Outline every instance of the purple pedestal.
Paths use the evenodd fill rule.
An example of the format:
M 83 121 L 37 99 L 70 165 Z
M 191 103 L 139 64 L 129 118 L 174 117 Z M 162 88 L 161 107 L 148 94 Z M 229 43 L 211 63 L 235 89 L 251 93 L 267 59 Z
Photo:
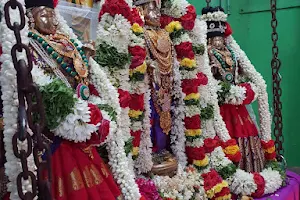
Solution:
M 282 188 L 273 194 L 256 199 L 257 200 L 300 200 L 300 176 L 297 174 L 293 172 L 287 171 L 287 176 L 289 180 L 288 185 Z

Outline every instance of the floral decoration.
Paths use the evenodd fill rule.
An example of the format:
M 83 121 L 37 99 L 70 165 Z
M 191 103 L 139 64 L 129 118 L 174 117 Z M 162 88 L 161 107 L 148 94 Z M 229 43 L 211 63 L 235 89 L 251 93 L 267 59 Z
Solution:
M 1 68 L 0 77 L 2 96 L 1 96 L 3 103 L 3 116 L 4 128 L 3 132 L 4 138 L 6 163 L 5 164 L 5 173 L 9 179 L 9 183 L 7 185 L 8 192 L 10 192 L 10 199 L 14 200 L 18 200 L 19 198 L 17 187 L 17 178 L 18 174 L 22 172 L 22 168 L 21 161 L 17 158 L 15 156 L 13 152 L 12 139 L 14 135 L 18 130 L 18 108 L 19 104 L 18 97 L 17 86 L 16 71 L 13 64 L 11 54 L 11 50 L 13 46 L 16 42 L 15 36 L 13 31 L 8 28 L 5 21 L 4 15 L 1 15 L 0 26 L 0 42 L 2 49 L 2 54 L 0 57 Z M 28 170 L 35 173 L 36 168 L 32 154 L 27 158 L 28 166 Z M 24 29 L 21 30 L 20 35 L 23 43 L 28 45 L 29 41 L 27 37 L 28 31 L 27 24 Z M 20 13 L 16 10 L 9 9 L 10 18 L 20 22 Z M 23 181 L 23 191 L 24 193 L 32 191 L 32 186 L 30 181 Z M 26 141 L 24 142 L 18 141 L 18 149 L 27 151 L 27 145 Z M 9 1 L 5 0 L 0 3 L 0 12 L 4 14 L 4 6 Z M 26 54 L 23 52 L 18 55 L 19 59 L 26 59 Z M 18 2 L 20 2 L 23 9 L 25 10 L 25 2 L 22 0 Z
M 132 133 L 131 134 L 134 138 L 135 143 L 133 144 L 134 148 L 133 154 L 135 161 L 135 166 L 139 173 L 144 173 L 150 171 L 153 165 L 151 153 L 152 153 L 152 146 L 150 134 L 150 115 L 151 113 L 149 104 L 150 98 L 150 92 L 148 84 L 147 72 L 146 55 L 147 54 L 145 45 L 144 32 L 144 23 L 137 9 L 138 8 L 132 8 L 131 11 L 132 18 L 131 25 L 131 42 L 128 48 L 130 53 L 132 57 L 132 61 L 130 67 L 130 73 L 131 92 L 130 113 L 132 113 L 131 117 L 130 115 Z

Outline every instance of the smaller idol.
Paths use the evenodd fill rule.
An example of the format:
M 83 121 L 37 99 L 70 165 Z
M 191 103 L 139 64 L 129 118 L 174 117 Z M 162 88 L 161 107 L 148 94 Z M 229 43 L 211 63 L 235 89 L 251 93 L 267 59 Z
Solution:
M 206 19 L 208 30 L 208 54 L 209 56 L 211 69 L 214 76 L 219 82 L 221 89 L 218 93 L 218 96 L 221 114 L 231 137 L 236 139 L 242 154 L 242 158 L 239 163 L 239 168 L 243 169 L 249 172 L 260 172 L 264 167 L 265 160 L 263 150 L 261 146 L 261 141 L 258 134 L 258 130 L 255 123 L 249 114 L 246 106 L 250 104 L 255 100 L 257 87 L 252 82 L 248 80 L 240 65 L 240 61 L 230 45 L 226 41 L 226 36 L 231 33 L 230 27 L 226 20 L 226 16 L 222 7 L 217 7 L 215 8 L 209 7 L 202 9 L 202 14 L 205 15 L 211 14 L 212 18 Z
M 161 4 L 160 0 L 138 0 L 133 2 L 138 8 L 145 21 L 145 40 L 148 54 L 147 55 L 148 73 L 150 81 L 151 95 L 150 105 L 151 109 L 151 122 L 152 120 L 151 135 L 154 155 L 153 157 L 154 165 L 152 171 L 154 174 L 161 175 L 172 175 L 177 170 L 177 162 L 174 156 L 171 152 L 170 137 L 172 125 L 172 115 L 171 111 L 172 99 L 172 90 L 174 82 L 173 65 L 174 67 L 173 58 L 172 42 L 168 32 L 160 28 L 160 19 L 161 15 L 160 8 Z

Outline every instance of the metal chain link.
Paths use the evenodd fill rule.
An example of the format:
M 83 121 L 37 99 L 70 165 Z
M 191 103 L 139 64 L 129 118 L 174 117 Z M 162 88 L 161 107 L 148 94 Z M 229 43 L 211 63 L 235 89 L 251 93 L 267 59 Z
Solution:
M 282 117 L 282 103 L 280 99 L 282 94 L 282 90 L 280 86 L 281 80 L 282 80 L 280 75 L 279 72 L 281 66 L 281 62 L 278 57 L 279 51 L 277 44 L 278 39 L 278 35 L 277 31 L 278 21 L 276 16 L 277 10 L 277 1 L 275 0 L 270 0 L 271 10 L 272 16 L 271 25 L 272 29 L 272 33 L 271 37 L 273 42 L 272 51 L 272 53 L 273 57 L 271 62 L 272 72 L 273 86 L 272 84 L 273 90 L 273 107 L 274 111 L 273 115 L 274 129 L 274 133 L 276 140 L 275 142 L 276 146 L 277 155 L 279 156 L 285 154 L 284 153 L 283 146 L 284 138 L 282 132 L 283 128 Z M 279 157 L 280 162 L 281 158 Z
M 15 69 L 17 72 L 18 98 L 19 102 L 18 119 L 18 132 L 13 137 L 13 142 L 12 140 L 14 155 L 21 161 L 22 167 L 22 172 L 17 177 L 17 184 L 18 194 L 21 199 L 27 200 L 31 200 L 38 195 L 40 199 L 50 200 L 51 198 L 51 164 L 50 148 L 44 141 L 40 132 L 43 130 L 45 122 L 45 112 L 42 103 L 41 95 L 37 86 L 33 82 L 31 74 L 32 66 L 32 62 L 29 47 L 22 43 L 20 31 L 25 27 L 25 14 L 22 5 L 16 0 L 10 0 L 5 4 L 4 13 L 7 26 L 10 29 L 15 32 L 16 44 L 12 47 L 11 54 Z M 37 167 L 37 178 L 32 171 L 29 171 L 27 163 L 27 159 L 32 153 L 33 151 L 34 160 Z M 28 191 L 24 194 L 22 187 L 22 181 L 28 180 L 31 185 L 32 191 Z M 18 9 L 20 15 L 20 19 L 12 19 L 9 10 L 11 9 Z M 17 55 L 17 51 L 20 52 L 25 51 L 27 59 L 26 58 L 26 63 L 24 59 L 18 59 Z M 27 141 L 27 150 L 19 149 L 18 143 Z M 42 176 L 44 171 L 48 172 L 48 178 L 44 179 Z M 28 124 L 33 133 L 32 137 L 27 131 Z M 42 160 L 40 155 L 45 153 L 47 158 L 46 160 Z M 16 21 L 11 24 L 11 20 Z M 33 120 L 34 115 L 36 120 Z
M 207 6 L 208 7 L 210 7 L 211 0 L 206 0 Z

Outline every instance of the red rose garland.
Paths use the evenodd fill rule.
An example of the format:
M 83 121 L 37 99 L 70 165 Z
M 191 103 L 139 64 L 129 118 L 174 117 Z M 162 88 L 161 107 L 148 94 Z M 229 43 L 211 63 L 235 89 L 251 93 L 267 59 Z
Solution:
M 128 50 L 132 57 L 130 68 L 130 82 L 133 84 L 138 85 L 137 82 L 144 82 L 144 76 L 146 72 L 147 68 L 146 61 L 145 63 L 146 57 L 146 51 L 145 47 L 138 45 L 130 46 Z M 142 125 L 143 121 L 145 109 L 144 101 L 145 101 L 144 97 L 144 93 L 138 93 L 132 90 L 131 96 L 131 100 L 129 104 L 130 111 L 129 111 L 132 124 L 136 122 L 141 122 Z M 131 11 L 131 17 L 132 32 L 138 37 L 143 37 L 143 29 L 144 23 L 139 14 L 138 10 L 134 7 Z M 139 154 L 139 148 L 141 140 L 141 135 L 143 131 L 143 124 L 139 129 L 140 130 L 131 131 L 131 135 L 134 139 L 133 140 L 133 149 L 132 153 L 135 159 Z M 140 88 L 136 88 L 137 91 L 140 91 Z
M 267 142 L 263 141 L 261 141 L 261 143 L 265 153 L 265 159 L 268 161 L 274 161 L 276 159 L 276 155 L 275 142 L 272 140 L 271 140 Z
M 102 15 L 106 13 L 108 13 L 112 16 L 114 16 L 117 14 L 119 14 L 123 16 L 129 21 L 131 21 L 132 16 L 131 15 L 130 8 L 126 2 L 127 1 L 121 0 L 106 0 L 104 4 L 102 6 L 101 10 L 99 14 L 99 22 L 100 20 Z

